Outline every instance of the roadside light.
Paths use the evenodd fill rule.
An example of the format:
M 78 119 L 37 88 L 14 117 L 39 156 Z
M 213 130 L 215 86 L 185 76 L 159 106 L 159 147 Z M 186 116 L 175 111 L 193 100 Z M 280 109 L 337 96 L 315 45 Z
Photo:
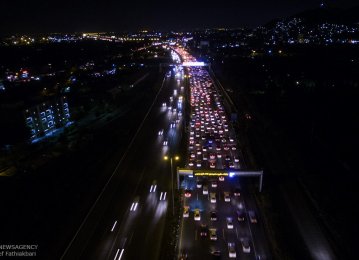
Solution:
M 164 160 L 168 160 L 168 156 L 164 156 Z
M 175 160 L 178 161 L 179 160 L 179 156 L 175 156 Z

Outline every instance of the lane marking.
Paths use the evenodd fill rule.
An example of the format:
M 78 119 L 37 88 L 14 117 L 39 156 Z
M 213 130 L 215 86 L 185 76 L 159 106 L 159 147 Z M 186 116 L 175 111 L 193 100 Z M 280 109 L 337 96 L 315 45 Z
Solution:
M 62 255 L 60 259 L 60 260 L 64 259 L 65 256 L 74 242 L 81 230 L 85 224 L 85 223 L 96 206 L 99 200 L 103 195 L 103 194 L 109 185 L 123 161 L 126 157 L 129 151 L 137 137 L 138 134 L 142 128 L 148 116 L 152 110 L 155 104 L 160 93 L 161 93 L 164 86 L 165 81 L 166 77 L 164 77 L 161 86 L 156 95 L 153 102 L 147 112 L 144 118 L 130 142 L 127 148 L 113 171 L 113 172 L 106 183 L 103 187 L 100 193 L 93 204 L 73 237 L 67 246 Z M 81 250 L 81 255 L 84 250 L 85 250 L 84 246 Z M 86 243 L 86 245 L 88 241 L 87 239 Z
M 120 255 L 118 259 L 119 260 L 121 259 L 124 252 L 124 249 L 122 249 Z
M 111 232 L 113 232 L 115 227 L 117 223 L 117 220 L 116 220 L 113 225 L 112 230 L 111 228 Z
M 116 260 L 117 257 L 120 250 L 121 249 L 117 249 L 116 256 L 115 254 L 114 260 Z

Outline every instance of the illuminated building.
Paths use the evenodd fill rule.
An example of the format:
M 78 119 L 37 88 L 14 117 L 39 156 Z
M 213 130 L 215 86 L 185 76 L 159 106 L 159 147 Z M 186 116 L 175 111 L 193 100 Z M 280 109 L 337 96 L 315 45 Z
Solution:
M 31 134 L 31 139 L 33 140 L 37 138 L 49 135 L 56 129 L 66 126 L 70 121 L 70 115 L 68 102 L 66 97 L 62 97 L 56 100 L 47 101 L 32 107 L 25 110 L 25 117 L 27 126 L 30 128 Z

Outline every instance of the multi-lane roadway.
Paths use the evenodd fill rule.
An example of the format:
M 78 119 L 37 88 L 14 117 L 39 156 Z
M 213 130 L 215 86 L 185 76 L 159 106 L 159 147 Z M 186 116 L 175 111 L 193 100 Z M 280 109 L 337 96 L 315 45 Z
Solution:
M 162 238 L 164 233 L 166 214 L 171 203 L 172 179 L 169 161 L 165 161 L 164 157 L 175 153 L 180 143 L 183 119 L 181 115 L 182 111 L 181 96 L 183 91 L 183 79 L 182 72 L 173 67 L 165 78 L 158 94 L 130 145 L 114 170 L 112 177 L 104 188 L 63 254 L 62 259 L 159 259 L 162 246 L 165 242 Z
M 181 185 L 184 191 L 183 216 L 179 245 L 179 259 L 207 259 L 213 257 L 223 258 L 266 259 L 270 258 L 268 247 L 263 227 L 257 217 L 259 212 L 252 195 L 248 191 L 244 181 L 235 176 L 232 172 L 246 167 L 241 157 L 241 153 L 237 147 L 237 142 L 233 128 L 223 105 L 224 101 L 208 72 L 204 67 L 197 66 L 186 68 L 186 75 L 189 79 L 190 101 L 190 115 L 188 145 L 188 157 L 186 161 L 187 168 L 197 170 L 193 176 L 187 176 Z M 176 52 L 180 54 L 184 62 L 195 64 L 196 59 L 182 48 L 175 48 Z M 212 177 L 217 172 L 213 172 L 211 177 L 197 177 L 201 175 L 207 176 L 208 169 L 217 170 L 220 177 Z
M 196 61 L 193 57 L 180 48 L 172 52 L 173 60 L 177 65 L 170 68 L 164 79 L 160 90 L 124 155 L 118 159 L 118 165 L 64 252 L 62 259 L 160 259 L 162 251 L 167 242 L 163 240 L 166 224 L 166 217 L 172 207 L 174 183 L 173 169 L 178 165 L 192 169 L 207 169 L 227 171 L 242 168 L 244 164 L 241 160 L 234 133 L 223 107 L 222 98 L 205 69 L 196 67 L 184 68 L 177 64 L 181 61 Z M 178 245 L 179 256 L 183 254 L 192 259 L 207 259 L 214 251 L 226 260 L 229 256 L 250 259 L 267 259 L 269 255 L 265 237 L 256 205 L 244 182 L 235 177 L 231 178 L 196 178 L 185 177 L 180 186 L 185 190 L 184 205 L 188 210 L 188 215 L 183 217 Z M 178 154 L 181 142 L 186 142 L 188 150 L 186 154 Z M 191 110 L 185 111 L 187 99 Z M 189 114 L 190 120 L 187 125 L 185 113 Z M 190 96 L 186 96 L 186 87 L 189 87 Z

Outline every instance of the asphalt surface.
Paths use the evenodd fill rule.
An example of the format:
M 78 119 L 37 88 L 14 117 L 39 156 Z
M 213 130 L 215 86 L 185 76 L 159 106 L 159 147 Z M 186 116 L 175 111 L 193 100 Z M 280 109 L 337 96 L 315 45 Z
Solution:
M 220 259 L 229 259 L 228 248 L 228 243 L 235 243 L 237 259 L 270 259 L 263 227 L 260 221 L 259 211 L 245 186 L 245 181 L 235 177 L 230 178 L 226 177 L 222 183 L 218 178 L 201 178 L 202 183 L 208 183 L 209 194 L 203 194 L 203 188 L 197 188 L 196 183 L 196 178 L 186 178 L 182 185 L 186 189 L 192 190 L 192 197 L 184 199 L 184 206 L 190 206 L 189 217 L 183 217 L 181 226 L 180 249 L 180 254 L 186 253 L 189 259 L 217 259 L 211 255 L 211 251 L 220 251 L 221 255 Z M 217 241 L 210 240 L 209 235 L 203 236 L 200 235 L 201 225 L 205 225 L 209 228 L 215 228 L 217 231 Z M 241 240 L 248 239 L 250 246 L 250 253 L 243 252 Z M 257 223 L 251 223 L 248 211 L 253 211 L 256 215 Z M 200 209 L 201 220 L 197 222 L 194 218 L 195 209 Z M 240 222 L 237 218 L 237 211 L 244 211 L 244 220 Z M 216 193 L 216 203 L 211 203 L 209 193 Z M 232 218 L 233 225 L 233 229 L 227 228 L 227 218 Z M 230 192 L 230 202 L 224 201 L 224 192 Z M 216 221 L 211 220 L 210 214 L 214 210 L 218 216 Z M 235 187 L 240 187 L 241 191 L 239 196 L 234 196 L 234 192 Z M 218 186 L 214 187 L 210 186 L 212 181 L 216 181 Z
M 189 208 L 189 214 L 184 213 L 182 219 L 178 255 L 179 259 L 205 259 L 214 258 L 267 259 L 271 258 L 263 226 L 260 221 L 259 212 L 252 193 L 247 190 L 246 183 L 237 177 L 225 177 L 223 181 L 216 177 L 208 178 L 189 176 L 184 179 L 180 186 L 185 190 L 183 208 Z M 224 109 L 224 100 L 218 90 L 206 69 L 199 67 L 187 69 L 189 79 L 190 97 L 191 104 L 188 149 L 189 157 L 186 163 L 187 167 L 193 169 L 217 169 L 230 175 L 231 169 L 240 169 L 245 167 L 241 153 L 236 147 L 235 135 Z M 175 50 L 182 56 L 184 61 L 196 61 L 193 57 L 180 47 Z M 214 230 L 217 235 L 215 240 L 210 239 L 210 230 Z M 229 242 L 234 246 L 235 254 L 229 254 Z M 211 219 L 211 212 L 216 212 L 218 220 Z M 197 186 L 198 181 L 209 188 L 207 193 L 201 185 Z M 225 192 L 229 194 L 230 199 L 224 200 Z M 211 194 L 216 196 L 216 201 L 211 200 Z M 228 225 L 228 218 L 233 223 L 233 227 Z M 234 192 L 236 188 L 240 189 L 240 194 Z M 244 247 L 242 241 L 247 241 L 248 245 Z M 214 251 L 218 252 L 218 256 L 212 256 Z M 256 217 L 252 218 L 249 212 L 254 213 Z M 236 212 L 241 212 L 239 220 Z M 216 181 L 217 185 L 212 185 L 212 181 Z M 196 213 L 200 211 L 200 220 Z
M 173 112 L 167 107 L 163 107 L 163 103 L 171 104 L 169 97 L 174 94 L 174 89 L 178 89 L 177 96 L 180 96 L 182 80 L 177 78 L 173 72 L 171 77 L 166 77 L 156 99 L 125 154 L 119 159 L 119 163 L 110 179 L 63 255 L 62 259 L 158 259 L 162 245 L 166 241 L 162 241 L 165 224 L 165 217 L 171 203 L 171 179 L 172 181 L 170 162 L 163 159 L 165 155 L 174 155 L 179 144 L 182 119 L 171 129 L 170 124 L 178 118 L 178 112 Z M 149 191 L 155 180 L 157 187 L 154 193 Z M 161 193 L 163 198 L 166 191 L 166 199 L 160 201 Z M 159 136 L 158 132 L 163 128 L 163 135 Z M 176 97 L 173 101 L 173 108 L 177 103 Z M 168 146 L 163 145 L 164 140 L 168 140 Z

